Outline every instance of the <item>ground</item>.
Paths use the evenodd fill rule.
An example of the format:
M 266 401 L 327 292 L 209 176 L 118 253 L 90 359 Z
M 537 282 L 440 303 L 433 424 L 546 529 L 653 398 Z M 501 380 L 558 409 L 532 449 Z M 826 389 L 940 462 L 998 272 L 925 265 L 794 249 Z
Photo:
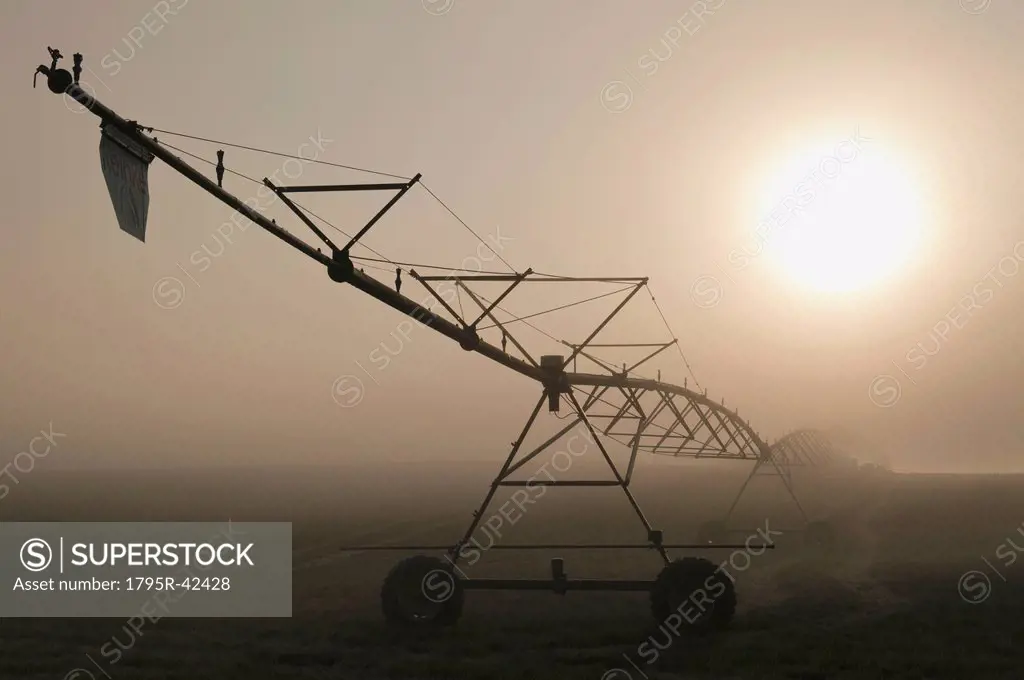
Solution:
M 1020 678 L 1021 653 L 1013 648 L 1024 636 L 1024 561 L 1016 565 L 1024 538 L 1024 478 L 861 474 L 833 477 L 799 473 L 795 485 L 808 514 L 832 520 L 840 543 L 831 556 L 806 548 L 797 533 L 775 538 L 775 549 L 760 554 L 702 551 L 732 571 L 740 603 L 729 631 L 699 640 L 664 633 L 651 620 L 646 593 L 468 593 L 463 617 L 454 629 L 431 635 L 399 635 L 385 627 L 379 609 L 379 585 L 392 564 L 405 553 L 339 551 L 345 543 L 451 543 L 458 537 L 485 492 L 487 468 L 456 471 L 426 467 L 395 476 L 349 469 L 37 474 L 20 481 L 0 504 L 0 519 L 7 521 L 118 520 L 293 521 L 293 617 L 289 619 L 161 619 L 132 632 L 123 619 L 0 619 L 0 678 L 98 678 L 437 678 L 637 680 L 673 677 L 850 679 L 885 678 Z M 557 489 L 504 529 L 498 543 L 643 541 L 643 529 L 618 490 Z M 721 516 L 742 480 L 742 466 L 715 465 L 644 468 L 637 473 L 636 496 L 653 524 L 665 531 L 666 542 L 691 542 L 701 522 Z M 653 578 L 661 565 L 652 552 L 562 552 L 569 577 Z M 794 507 L 777 480 L 762 479 L 742 501 L 735 524 L 740 542 L 759 528 L 796 524 Z M 468 576 L 546 577 L 550 554 L 489 551 Z

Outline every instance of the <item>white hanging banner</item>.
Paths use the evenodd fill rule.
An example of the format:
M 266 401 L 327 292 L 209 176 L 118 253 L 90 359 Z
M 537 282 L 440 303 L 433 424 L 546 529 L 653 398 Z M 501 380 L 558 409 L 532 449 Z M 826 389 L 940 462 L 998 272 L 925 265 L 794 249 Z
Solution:
M 122 230 L 144 242 L 149 203 L 148 168 L 154 157 L 152 153 L 130 139 L 115 127 L 107 125 L 101 130 L 100 155 L 101 167 L 119 226 Z

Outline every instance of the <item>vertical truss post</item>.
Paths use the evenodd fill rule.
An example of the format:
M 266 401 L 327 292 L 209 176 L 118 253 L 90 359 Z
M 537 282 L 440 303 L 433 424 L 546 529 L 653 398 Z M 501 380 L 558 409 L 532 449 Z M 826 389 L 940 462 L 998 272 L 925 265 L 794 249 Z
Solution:
M 644 418 L 642 417 L 638 419 L 638 424 L 637 431 L 632 443 L 630 460 L 625 479 L 625 483 L 628 485 L 631 479 L 638 453 L 641 436 L 647 424 Z
M 455 279 L 457 285 L 462 288 L 473 301 L 484 311 L 484 315 L 490 319 L 508 338 L 527 360 L 536 367 L 540 366 L 538 363 L 526 349 L 496 318 L 493 313 L 463 281 L 458 276 Z M 475 333 L 475 324 L 469 328 Z
M 414 270 L 410 270 L 410 274 L 414 279 L 422 284 L 427 290 L 452 316 L 465 329 L 467 325 L 460 315 L 440 296 L 434 288 L 427 283 L 427 281 Z
M 629 482 L 622 477 L 600 440 L 599 436 L 576 397 L 574 392 L 571 388 L 567 394 L 575 410 L 586 426 L 599 450 L 612 471 L 630 503 L 646 530 L 648 540 L 661 556 L 665 564 L 669 564 L 671 560 L 662 544 L 660 532 L 655 531 L 645 516 L 633 495 L 628 489 Z
M 771 461 L 773 466 L 780 477 L 802 518 L 805 524 L 809 521 L 808 517 L 797 497 L 791 480 L 788 475 L 782 473 L 778 465 L 775 461 Z
M 354 236 L 351 239 L 342 250 L 346 255 L 359 240 L 363 236 L 399 201 L 405 194 L 409 190 L 420 180 L 422 174 L 418 173 L 403 185 L 387 204 L 381 208 L 375 216 Z
M 515 442 L 501 470 L 493 481 L 485 498 L 478 510 L 474 512 L 470 525 L 463 537 L 451 550 L 448 558 L 454 567 L 460 556 L 461 548 L 469 542 L 481 522 L 483 515 L 500 485 L 501 480 L 506 476 L 513 461 L 535 421 L 547 397 L 545 392 L 537 403 L 519 437 Z
M 512 284 L 495 299 L 469 326 L 474 329 L 484 318 L 490 317 L 492 312 L 512 291 L 512 290 L 533 273 L 533 269 L 527 269 L 524 273 L 516 275 L 515 279 Z M 502 328 L 503 332 L 506 329 Z
M 283 189 L 273 184 L 269 178 L 263 178 L 264 185 L 271 189 L 285 205 L 291 209 L 299 218 L 305 224 L 333 251 L 339 250 L 336 245 L 322 230 L 318 228 L 296 204 L 288 197 Z
M 788 469 L 786 460 L 781 462 L 776 460 L 776 449 L 785 446 L 785 442 L 780 442 L 775 446 L 762 453 L 744 482 L 726 513 L 724 520 L 727 524 L 742 497 L 747 487 L 763 465 L 770 464 L 782 482 L 794 503 L 803 521 L 808 523 L 808 517 L 796 495 L 791 481 L 788 476 Z
M 570 357 L 563 362 L 563 369 L 567 367 L 574 362 L 576 357 L 607 325 L 622 309 L 647 283 L 647 279 L 645 278 L 633 288 L 625 298 L 616 307 L 579 346 L 575 347 Z
M 747 487 L 758 471 L 763 464 L 763 459 L 759 458 L 756 462 L 753 468 L 745 480 L 727 511 L 724 518 L 724 522 L 727 524 L 744 493 Z

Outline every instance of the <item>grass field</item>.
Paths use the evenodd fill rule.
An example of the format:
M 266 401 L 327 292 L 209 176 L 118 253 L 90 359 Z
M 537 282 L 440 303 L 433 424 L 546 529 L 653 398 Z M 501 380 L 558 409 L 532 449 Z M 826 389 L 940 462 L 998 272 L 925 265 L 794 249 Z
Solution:
M 457 627 L 430 635 L 399 635 L 385 628 L 379 609 L 380 583 L 392 564 L 404 555 L 387 552 L 345 553 L 338 546 L 356 543 L 452 543 L 459 537 L 484 494 L 491 468 L 468 466 L 460 470 L 439 468 L 363 471 L 353 469 L 34 474 L 15 487 L 0 504 L 3 521 L 113 520 L 292 521 L 294 534 L 292 619 L 161 619 L 134 632 L 122 619 L 0 619 L 0 677 L 7 678 L 414 678 L 552 678 L 606 680 L 676 677 L 739 678 L 1021 678 L 1024 664 L 1024 564 L 1014 546 L 1024 546 L 1024 479 L 1019 477 L 893 476 L 797 477 L 797 491 L 809 514 L 832 519 L 842 541 L 828 557 L 803 547 L 799 534 L 781 536 L 774 550 L 747 556 L 705 551 L 714 561 L 731 561 L 740 605 L 730 630 L 707 640 L 666 635 L 652 621 L 646 594 L 471 592 Z M 500 542 L 643 542 L 644 532 L 619 490 L 552 489 L 514 523 L 501 529 Z M 671 543 L 691 541 L 700 523 L 722 516 L 746 471 L 726 465 L 641 468 L 633 488 L 647 516 Z M 569 577 L 654 578 L 661 564 L 653 552 L 561 552 Z M 794 508 L 777 480 L 762 479 L 743 500 L 735 525 L 751 529 L 793 524 Z M 550 554 L 490 550 L 470 569 L 469 577 L 548 577 Z

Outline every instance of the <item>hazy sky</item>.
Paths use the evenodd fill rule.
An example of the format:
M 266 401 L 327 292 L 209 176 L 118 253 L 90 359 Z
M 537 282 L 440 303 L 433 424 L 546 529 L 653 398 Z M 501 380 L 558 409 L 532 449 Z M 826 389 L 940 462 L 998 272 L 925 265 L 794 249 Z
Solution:
M 320 267 L 254 226 L 225 242 L 215 233 L 231 211 L 157 160 L 151 168 L 148 238 L 144 245 L 118 230 L 99 168 L 97 118 L 28 83 L 30 72 L 47 58 L 46 45 L 86 55 L 82 82 L 119 114 L 157 128 L 294 153 L 312 137 L 321 141 L 318 159 L 408 176 L 421 171 L 426 184 L 481 235 L 503 235 L 501 255 L 517 268 L 572 275 L 646 276 L 701 384 L 743 413 L 768 439 L 799 427 L 845 426 L 883 443 L 902 469 L 1024 470 L 1022 319 L 1024 239 L 1021 151 L 1024 147 L 1024 4 L 1010 0 L 785 0 L 631 1 L 307 0 L 284 3 L 220 0 L 54 2 L 9 0 L 0 5 L 4 93 L 0 334 L 0 462 L 5 464 L 48 424 L 66 437 L 45 464 L 52 467 L 493 458 L 496 466 L 537 398 L 536 384 L 419 327 L 383 371 L 369 357 L 385 343 L 394 351 L 401 316 L 352 288 L 332 283 Z M 898 167 L 900 180 L 876 185 L 915 196 L 920 236 L 895 272 L 853 292 L 824 292 L 789 275 L 782 260 L 766 254 L 739 268 L 735 252 L 752 246 L 758 221 L 833 149 L 859 134 L 878 163 L 847 162 L 819 193 L 844 192 L 845 181 Z M 459 266 L 476 252 L 476 241 L 418 186 L 371 233 L 367 242 L 391 259 Z M 387 198 L 337 193 L 302 202 L 343 229 L 354 232 Z M 283 159 L 227 148 L 227 166 L 259 179 L 281 169 Z M 614 339 L 637 342 L 669 339 L 649 306 Z M 531 288 L 509 298 L 508 308 L 523 314 L 547 309 L 560 294 Z M 375 181 L 372 176 L 307 165 L 296 183 Z M 343 409 L 331 393 L 337 378 L 350 375 L 365 381 L 361 403 Z M 903 232 L 903 216 L 845 212 L 868 231 Z M 859 268 L 856 243 L 841 241 L 822 262 L 825 270 Z M 157 134 L 163 140 L 214 161 L 217 146 Z M 297 234 L 314 237 L 279 204 L 266 211 Z M 256 196 L 257 187 L 230 175 L 224 185 L 243 199 Z M 556 330 L 583 339 L 583 316 L 573 315 Z M 181 284 L 185 295 L 169 310 L 166 286 Z M 687 374 L 677 360 L 662 376 L 680 383 Z

